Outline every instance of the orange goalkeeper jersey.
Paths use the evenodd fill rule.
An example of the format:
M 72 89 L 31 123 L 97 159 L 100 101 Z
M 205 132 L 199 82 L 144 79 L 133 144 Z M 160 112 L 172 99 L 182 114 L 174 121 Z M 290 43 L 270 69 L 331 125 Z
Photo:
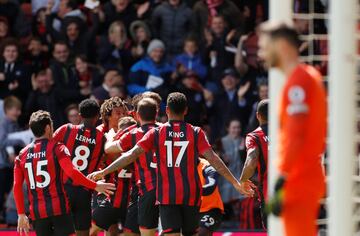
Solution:
M 326 94 L 325 89 L 322 83 L 322 78 L 319 72 L 311 66 L 303 64 L 299 64 L 287 80 L 282 93 L 280 108 L 279 156 L 278 163 L 280 173 L 286 176 L 290 186 L 292 184 L 299 184 L 304 187 L 303 183 L 313 182 L 312 187 L 317 188 L 321 191 L 324 189 L 324 180 L 323 169 L 321 163 L 321 155 L 324 151 L 325 147 L 326 131 L 327 124 L 326 119 L 327 115 Z

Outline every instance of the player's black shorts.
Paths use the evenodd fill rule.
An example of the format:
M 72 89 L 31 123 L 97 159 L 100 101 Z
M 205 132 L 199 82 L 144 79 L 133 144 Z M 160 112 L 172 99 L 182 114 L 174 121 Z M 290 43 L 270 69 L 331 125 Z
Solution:
M 159 207 L 156 203 L 156 190 L 152 190 L 139 197 L 138 204 L 138 223 L 140 228 L 149 229 L 154 229 L 158 227 L 159 211 Z
M 161 224 L 163 229 L 162 234 L 173 233 L 177 233 L 181 232 L 185 236 L 192 235 L 196 234 L 198 228 L 199 220 L 199 207 L 195 206 L 177 205 L 160 205 L 159 208 Z
M 118 224 L 120 221 L 122 225 L 123 225 L 125 221 L 126 213 L 126 209 L 117 208 L 100 206 L 93 210 L 93 214 L 92 218 L 95 224 L 99 227 L 105 230 L 109 229 L 111 225 Z
M 74 225 L 76 230 L 81 231 L 90 229 L 91 225 L 91 206 L 92 196 L 91 192 L 81 187 L 69 185 L 65 185 L 65 188 L 68 195 L 71 208 L 71 212 L 74 220 Z
M 138 221 L 138 202 L 136 201 L 130 201 L 129 205 L 127 209 L 126 218 L 124 226 L 124 231 L 127 232 L 136 234 L 140 234 L 139 226 Z
M 200 220 L 199 225 L 201 228 L 205 228 L 212 232 L 214 232 L 221 224 L 223 215 L 220 209 L 214 208 L 216 209 L 212 209 L 206 212 L 201 212 L 200 215 Z
M 51 235 L 56 236 L 66 236 L 71 235 L 75 233 L 73 222 L 73 220 L 70 214 L 64 214 L 66 215 L 53 216 L 46 218 L 33 221 L 33 225 L 37 236 L 47 236 Z

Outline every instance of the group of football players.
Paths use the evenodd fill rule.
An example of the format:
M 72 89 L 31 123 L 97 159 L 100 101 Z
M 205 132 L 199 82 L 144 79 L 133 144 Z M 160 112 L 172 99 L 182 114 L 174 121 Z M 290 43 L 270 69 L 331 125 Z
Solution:
M 22 150 L 16 159 L 14 173 L 14 194 L 19 216 L 18 231 L 22 234 L 27 234 L 30 229 L 29 220 L 25 213 L 22 185 L 25 179 L 29 195 L 30 205 L 30 218 L 37 235 L 88 235 L 95 235 L 101 230 L 106 230 L 107 235 L 118 235 L 122 230 L 125 235 L 155 235 L 157 229 L 161 234 L 176 235 L 210 235 L 220 225 L 223 212 L 223 206 L 217 186 L 218 173 L 232 183 L 239 192 L 249 196 L 253 195 L 255 186 L 249 181 L 239 182 L 232 174 L 211 147 L 203 130 L 185 122 L 184 118 L 187 112 L 187 100 L 184 94 L 175 92 L 169 95 L 166 102 L 166 112 L 168 120 L 165 124 L 156 121 L 162 100 L 160 96 L 153 92 L 145 92 L 134 97 L 130 105 L 115 96 L 105 101 L 100 107 L 96 101 L 87 98 L 79 104 L 79 111 L 83 122 L 79 125 L 65 124 L 54 132 L 50 113 L 43 111 L 34 112 L 30 118 L 29 125 L 36 139 Z M 98 125 L 100 116 L 102 124 Z

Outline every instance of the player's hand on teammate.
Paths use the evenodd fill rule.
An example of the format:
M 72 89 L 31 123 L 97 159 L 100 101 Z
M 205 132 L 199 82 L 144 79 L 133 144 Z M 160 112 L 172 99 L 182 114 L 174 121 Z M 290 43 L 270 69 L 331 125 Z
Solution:
M 87 178 L 92 179 L 90 180 L 97 181 L 103 179 L 105 175 L 103 171 L 101 169 L 100 171 L 96 171 L 88 175 Z
M 116 189 L 115 184 L 111 183 L 106 183 L 102 181 L 98 181 L 97 184 L 96 188 L 95 189 L 97 192 L 102 193 L 106 195 L 112 195 L 113 193 Z
M 234 186 L 237 191 L 242 194 L 249 197 L 253 197 L 255 192 L 256 186 L 249 180 L 246 181 L 237 183 L 235 186 Z
M 17 232 L 18 230 L 19 235 L 27 235 L 25 236 L 29 235 L 30 226 L 28 217 L 24 214 L 19 214 L 18 221 Z

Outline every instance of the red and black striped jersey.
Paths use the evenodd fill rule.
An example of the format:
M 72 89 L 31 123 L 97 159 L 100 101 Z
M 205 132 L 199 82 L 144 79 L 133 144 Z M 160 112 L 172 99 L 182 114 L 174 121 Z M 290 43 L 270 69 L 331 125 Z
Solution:
M 65 158 L 70 158 L 69 151 L 64 145 L 52 140 L 45 139 L 41 139 L 33 142 L 23 149 L 15 161 L 14 174 L 16 179 L 21 182 L 25 179 L 27 187 L 30 204 L 30 216 L 33 220 L 45 218 L 52 216 L 60 215 L 69 213 L 69 205 L 62 180 L 63 172 L 59 162 Z M 14 194 L 18 194 L 15 190 L 14 190 Z
M 87 175 L 97 170 L 100 162 L 104 154 L 104 146 L 106 139 L 103 132 L 99 131 L 96 127 L 88 127 L 82 124 L 80 125 L 65 124 L 56 130 L 53 136 L 54 140 L 64 143 L 69 150 L 71 155 L 73 165 L 86 176 Z
M 257 129 L 250 133 L 246 136 L 246 146 L 247 150 L 254 148 L 258 148 L 259 152 L 259 159 L 257 167 L 258 177 L 259 181 L 259 185 L 260 185 L 258 189 L 261 191 L 259 195 L 260 199 L 258 200 L 262 201 L 266 200 L 268 183 L 267 182 L 268 176 L 267 171 L 268 167 L 268 146 L 267 125 L 259 127 Z
M 173 204 L 180 205 L 199 206 L 201 197 L 201 184 L 197 169 L 199 159 L 198 157 L 211 148 L 211 147 L 202 129 L 191 125 L 183 121 L 170 121 L 159 127 L 148 131 L 145 135 L 137 144 L 146 152 L 155 150 L 157 162 L 157 200 L 160 204 L 167 205 Z
M 145 153 L 140 156 L 134 163 L 134 172 L 135 182 L 139 190 L 139 194 L 142 195 L 146 192 L 153 190 L 156 186 L 156 161 L 153 150 Z M 157 127 L 155 124 L 147 124 L 139 127 L 135 127 L 130 131 L 124 134 L 118 141 L 120 146 L 123 151 L 127 151 L 134 147 L 138 141 L 140 141 L 143 136 L 151 129 Z

